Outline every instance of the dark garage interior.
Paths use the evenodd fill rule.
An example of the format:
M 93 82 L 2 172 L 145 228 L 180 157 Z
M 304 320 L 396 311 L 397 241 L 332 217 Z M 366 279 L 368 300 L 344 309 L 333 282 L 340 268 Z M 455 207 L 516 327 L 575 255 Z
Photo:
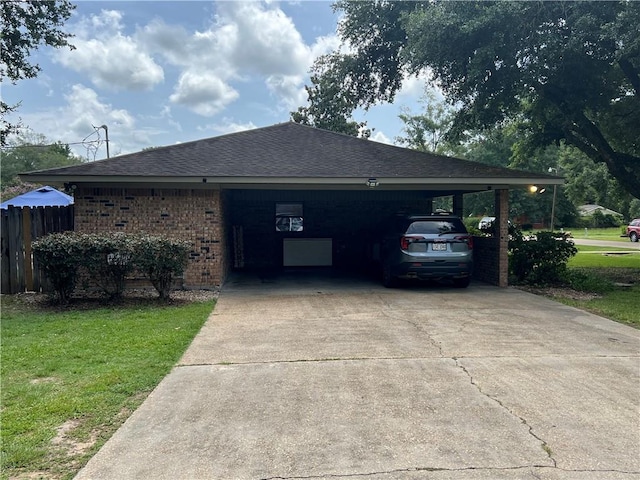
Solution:
M 225 199 L 230 245 L 232 246 L 231 263 L 235 270 L 276 270 L 288 267 L 331 267 L 365 272 L 370 266 L 370 244 L 382 221 L 389 216 L 400 212 L 429 213 L 431 206 L 431 196 L 425 191 L 329 190 L 228 190 Z

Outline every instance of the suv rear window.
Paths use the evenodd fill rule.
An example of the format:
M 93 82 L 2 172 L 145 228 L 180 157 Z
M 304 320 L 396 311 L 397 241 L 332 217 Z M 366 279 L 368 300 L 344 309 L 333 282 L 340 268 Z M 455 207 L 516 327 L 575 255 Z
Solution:
M 415 221 L 409 225 L 406 231 L 406 234 L 436 234 L 459 233 L 468 233 L 464 225 L 460 220 L 454 219 L 439 219 L 437 220 L 429 220 Z

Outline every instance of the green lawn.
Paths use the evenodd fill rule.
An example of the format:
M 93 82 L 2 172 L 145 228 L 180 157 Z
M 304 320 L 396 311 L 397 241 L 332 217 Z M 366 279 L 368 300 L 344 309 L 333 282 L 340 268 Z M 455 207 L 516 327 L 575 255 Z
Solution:
M 628 253 L 609 253 L 611 248 L 578 246 L 579 253 L 568 262 L 569 271 L 579 272 L 588 276 L 590 288 L 584 288 L 598 294 L 596 298 L 581 300 L 566 298 L 555 298 L 563 303 L 580 308 L 616 321 L 640 328 L 640 252 Z
M 2 297 L 1 351 L 2 409 L 2 478 L 71 478 L 137 407 L 176 363 L 213 309 L 214 301 L 177 305 L 161 305 L 147 301 L 133 306 L 101 308 L 89 310 L 71 309 L 65 311 L 30 307 L 6 295 Z
M 609 292 L 603 293 L 600 297 L 589 300 L 576 300 L 568 298 L 556 299 L 567 305 L 573 306 L 616 321 L 627 324 L 636 328 L 640 328 L 640 283 L 636 283 L 630 287 L 619 287 Z
M 611 227 L 613 228 L 583 229 L 566 229 L 571 231 L 573 238 L 584 239 L 610 241 L 623 241 L 631 243 L 627 237 L 622 237 L 624 231 L 623 227 Z
M 568 267 L 603 268 L 635 268 L 640 270 L 640 250 L 632 253 L 615 253 L 616 249 L 597 247 L 593 247 L 577 246 L 579 253 L 569 260 Z M 625 251 L 623 249 L 618 251 Z

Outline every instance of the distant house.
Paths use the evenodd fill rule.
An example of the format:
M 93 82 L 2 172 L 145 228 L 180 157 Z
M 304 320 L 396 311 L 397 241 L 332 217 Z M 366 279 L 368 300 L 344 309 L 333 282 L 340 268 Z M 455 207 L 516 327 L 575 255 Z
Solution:
M 76 231 L 93 233 L 109 231 L 163 233 L 189 241 L 193 245 L 183 282 L 188 287 L 206 287 L 221 284 L 232 270 L 273 269 L 295 266 L 329 266 L 348 269 L 367 268 L 367 237 L 387 215 L 403 211 L 431 212 L 434 197 L 453 196 L 453 213 L 462 216 L 463 196 L 469 193 L 489 191 L 494 194 L 495 216 L 503 234 L 490 238 L 478 238 L 474 248 L 476 278 L 506 287 L 508 271 L 507 235 L 508 189 L 525 189 L 532 185 L 559 185 L 564 181 L 559 177 L 491 166 L 470 161 L 406 149 L 289 122 L 282 124 L 133 153 L 104 160 L 20 175 L 27 181 L 75 187 L 74 222 Z
M 74 198 L 50 186 L 45 186 L 35 190 L 19 195 L 0 204 L 0 209 L 8 209 L 9 206 L 18 207 L 35 207 L 58 206 L 66 206 L 74 204 Z
M 596 204 L 586 204 L 577 207 L 580 216 L 591 216 L 597 211 L 604 215 L 608 215 L 622 217 L 624 216 L 620 213 Z

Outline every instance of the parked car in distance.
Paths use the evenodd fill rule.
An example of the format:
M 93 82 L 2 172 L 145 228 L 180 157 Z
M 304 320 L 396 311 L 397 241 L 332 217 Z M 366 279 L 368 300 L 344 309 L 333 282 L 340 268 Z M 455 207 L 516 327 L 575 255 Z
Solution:
M 626 228 L 626 233 L 629 238 L 631 242 L 638 242 L 640 238 L 640 217 L 632 220 Z
M 379 249 L 379 253 L 383 285 L 387 287 L 394 287 L 399 279 L 431 279 L 435 280 L 450 279 L 456 287 L 464 288 L 469 285 L 473 266 L 473 238 L 468 232 L 460 218 L 452 215 L 396 215 L 385 224 Z
M 478 229 L 482 230 L 483 229 L 489 228 L 494 221 L 495 221 L 495 217 L 490 217 L 486 216 L 481 219 L 478 225 Z

